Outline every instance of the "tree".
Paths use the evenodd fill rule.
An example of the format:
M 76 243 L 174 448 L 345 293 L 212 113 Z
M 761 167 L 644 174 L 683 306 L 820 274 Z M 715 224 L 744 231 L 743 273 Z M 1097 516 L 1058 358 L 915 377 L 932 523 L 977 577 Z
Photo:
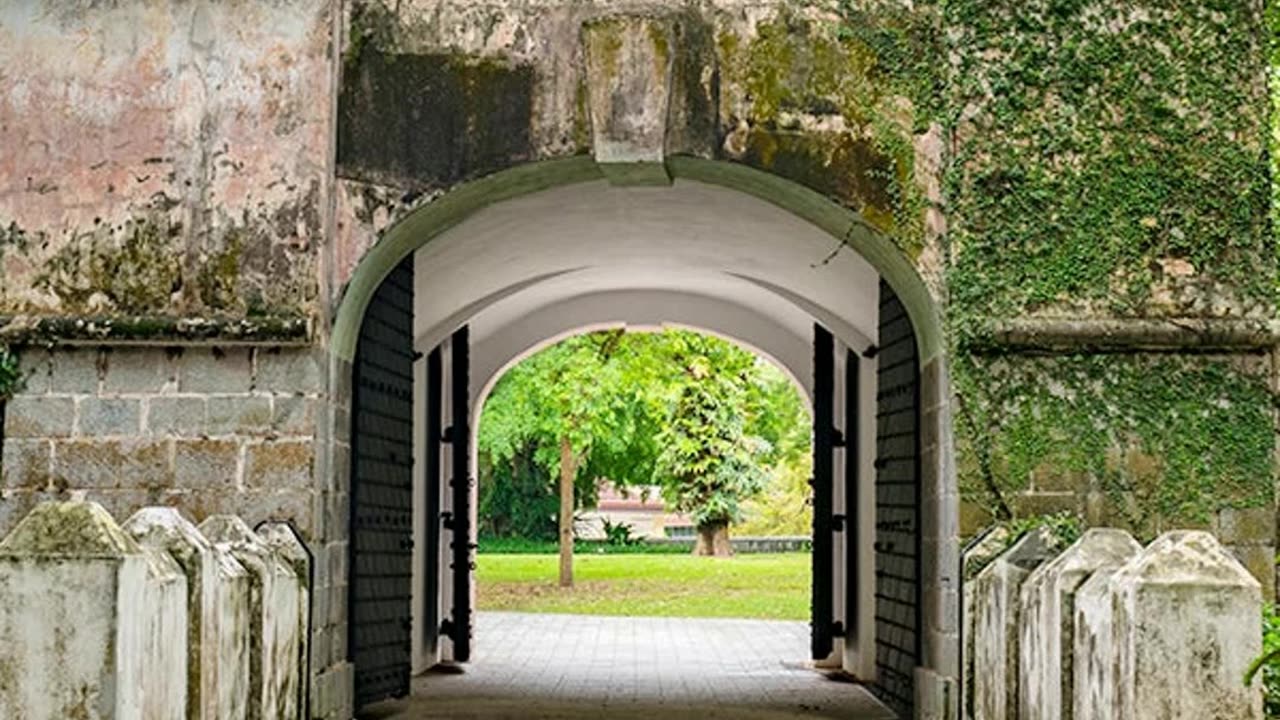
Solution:
M 722 341 L 691 333 L 679 333 L 671 337 L 671 356 L 681 370 L 676 396 L 661 436 L 656 468 L 667 500 L 678 510 L 691 514 L 699 532 L 694 554 L 724 556 L 731 555 L 728 526 L 741 517 L 741 502 L 762 490 L 766 477 L 761 461 L 770 449 L 766 440 L 746 434 L 748 392 L 756 357 Z
M 573 518 L 577 497 L 594 491 L 594 487 L 580 488 L 584 468 L 595 450 L 605 462 L 625 455 L 643 383 L 625 376 L 635 365 L 614 357 L 627 346 L 621 330 L 577 336 L 557 343 L 516 365 L 503 376 L 487 401 L 481 421 L 479 444 L 494 465 L 517 463 L 522 456 L 532 457 L 532 463 L 558 479 L 558 531 L 560 550 L 560 585 L 572 586 Z

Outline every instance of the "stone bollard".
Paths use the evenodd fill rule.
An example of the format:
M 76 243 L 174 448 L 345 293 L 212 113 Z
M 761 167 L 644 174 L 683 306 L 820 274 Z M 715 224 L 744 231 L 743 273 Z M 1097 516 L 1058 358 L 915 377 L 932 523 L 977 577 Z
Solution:
M 229 515 L 213 515 L 199 525 L 206 538 L 232 554 L 250 573 L 250 667 L 248 720 L 293 720 L 299 713 L 296 680 L 300 641 L 297 630 L 300 602 L 297 578 L 292 567 L 281 559 L 273 549 L 238 517 Z
M 972 583 L 973 640 L 973 719 L 978 720 L 1017 720 L 1019 650 L 1021 617 L 1019 590 L 1033 570 L 1054 556 L 1059 543 L 1047 528 L 1038 528 L 1023 537 L 981 571 Z
M 186 583 L 176 563 L 164 551 L 140 547 L 96 502 L 44 502 L 31 511 L 0 544 L 0 696 L 0 717 L 30 720 L 64 720 L 68 718 L 93 718 L 97 720 L 178 720 L 184 717 L 186 693 Z
M 1072 717 L 1076 720 L 1087 718 L 1091 720 L 1114 720 L 1116 703 L 1113 668 L 1116 661 L 1114 642 L 1112 579 L 1120 567 L 1098 569 L 1077 591 L 1075 600 L 1076 616 L 1074 625 Z
M 250 578 L 247 570 L 227 552 L 211 544 L 194 525 L 173 508 L 151 507 L 137 511 L 122 528 L 141 545 L 166 551 L 177 563 L 187 579 L 186 609 L 188 618 L 186 719 L 191 720 L 242 720 L 246 717 L 249 680 L 249 624 Z
M 1095 572 L 1103 568 L 1117 567 L 1137 555 L 1142 549 L 1129 533 L 1118 529 L 1096 528 L 1085 532 L 1081 538 L 1054 559 L 1041 565 L 1025 581 L 1020 593 L 1022 609 L 1018 703 L 1020 720 L 1061 720 L 1072 717 L 1074 629 L 1074 597 L 1080 586 Z
M 1250 662 L 1261 653 L 1261 635 L 1258 625 L 1262 604 L 1261 587 L 1255 578 L 1208 532 L 1179 531 L 1163 534 L 1142 553 L 1104 579 L 1112 610 L 1103 623 L 1097 614 L 1087 611 L 1082 620 L 1089 635 L 1110 635 L 1110 664 L 1093 657 L 1086 664 L 1093 673 L 1114 673 L 1104 681 L 1111 694 L 1109 709 L 1092 703 L 1083 710 L 1109 720 L 1259 720 L 1263 717 L 1260 690 L 1243 685 L 1242 678 Z M 1090 587 L 1090 604 L 1104 591 Z
M 312 558 L 303 541 L 291 524 L 284 522 L 266 522 L 259 525 L 257 533 L 276 553 L 278 557 L 292 568 L 295 574 L 299 598 L 299 611 L 297 619 L 298 655 L 294 668 L 297 672 L 290 680 L 295 687 L 298 698 L 297 705 L 300 717 L 307 718 L 309 661 L 311 618 L 310 598 L 311 594 Z
M 961 550 L 961 564 L 964 582 L 961 601 L 962 661 L 964 680 L 962 684 L 961 709 L 964 720 L 973 720 L 974 670 L 974 651 L 975 635 L 973 582 L 980 571 L 1006 549 L 1009 531 L 1001 526 L 997 526 Z

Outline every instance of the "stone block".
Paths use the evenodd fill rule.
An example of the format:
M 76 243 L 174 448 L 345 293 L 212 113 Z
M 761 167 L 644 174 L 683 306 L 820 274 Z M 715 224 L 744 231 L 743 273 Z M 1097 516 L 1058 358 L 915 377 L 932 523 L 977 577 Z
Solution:
M 323 370 L 324 354 L 311 349 L 277 348 L 257 351 L 255 362 L 254 388 L 259 391 L 277 394 L 315 395 L 323 391 Z
M 1024 582 L 1020 592 L 1021 624 L 1018 673 L 1019 720 L 1059 720 L 1072 717 L 1074 625 L 1074 598 L 1078 589 L 1090 575 L 1103 568 L 1117 567 L 1137 555 L 1143 549 L 1126 531 L 1096 527 L 1085 532 L 1083 536 L 1054 559 L 1038 566 Z
M 138 436 L 141 432 L 141 400 L 128 398 L 87 397 L 79 400 L 78 409 L 78 433 L 83 436 Z
M 21 349 L 19 356 L 19 369 L 22 379 L 24 394 L 43 394 L 49 392 L 51 386 L 52 368 L 52 353 L 47 349 L 32 347 Z
M 200 490 L 234 490 L 239 487 L 238 474 L 242 442 L 232 439 L 181 439 L 174 441 L 174 478 L 179 487 Z
M 1276 511 L 1273 506 L 1253 508 L 1224 508 L 1218 512 L 1216 533 L 1220 541 L 1225 545 L 1274 545 L 1276 538 Z
M 603 18 L 586 23 L 581 30 L 585 59 L 588 110 L 590 114 L 595 158 L 611 181 L 620 184 L 667 184 L 671 181 L 664 167 L 674 41 L 671 20 L 664 18 L 629 16 Z
M 95 349 L 62 347 L 53 352 L 50 391 L 56 393 L 85 394 L 94 394 L 100 391 L 102 374 L 105 368 L 105 363 L 102 351 Z
M 227 397 L 210 397 L 207 403 L 208 433 L 215 436 L 226 435 L 263 435 L 270 431 L 272 418 L 271 399 L 264 396 L 229 396 Z
M 157 488 L 172 487 L 174 479 L 170 459 L 170 442 L 166 440 L 123 439 L 119 440 L 93 439 L 74 439 L 54 442 L 53 483 L 67 487 L 103 489 L 128 487 L 135 488 Z
M 1114 572 L 1107 580 L 1111 603 L 1111 663 L 1089 662 L 1096 671 L 1115 673 L 1105 684 L 1114 690 L 1114 701 L 1103 708 L 1091 706 L 1092 717 L 1110 720 L 1161 720 L 1179 718 L 1259 720 L 1263 717 L 1261 692 L 1240 682 L 1248 665 L 1261 651 L 1261 635 L 1257 626 L 1262 603 L 1260 584 L 1207 531 L 1178 531 L 1164 534 L 1139 555 Z M 1101 632 L 1107 629 L 1104 624 L 1089 625 Z
M 273 409 L 271 425 L 271 431 L 284 435 L 312 435 L 316 434 L 317 409 L 320 405 L 320 401 L 315 399 L 297 396 L 281 396 L 273 399 Z
M 189 437 L 200 436 L 206 432 L 207 422 L 205 397 L 154 397 L 147 401 L 146 425 L 150 434 Z
M 225 350 L 217 348 L 187 348 L 177 360 L 177 390 L 182 393 L 217 393 L 224 394 L 247 393 L 251 391 L 253 380 L 251 354 L 249 348 L 230 348 Z
M 163 390 L 172 379 L 171 361 L 168 352 L 160 348 L 144 347 L 146 348 L 112 348 L 105 353 L 105 371 L 103 375 L 103 388 L 105 392 L 129 394 L 157 393 Z
M 310 440 L 268 440 L 263 442 L 249 444 L 246 449 L 245 484 L 248 489 L 311 489 L 313 482 L 313 467 L 315 444 Z
M 71 398 L 20 394 L 7 401 L 5 409 L 4 432 L 6 438 L 50 438 L 67 437 L 73 434 L 75 422 L 75 400 Z
M 251 587 L 248 572 L 227 552 L 211 544 L 194 525 L 173 508 L 150 507 L 137 511 L 122 528 L 141 545 L 168 552 L 186 576 L 186 600 L 188 636 L 186 665 L 189 682 L 185 702 L 187 720 L 242 720 L 247 717 L 246 695 L 250 672 L 249 624 Z
M 255 601 L 250 609 L 251 671 L 248 693 L 250 718 L 277 718 L 281 720 L 296 720 L 302 716 L 298 701 L 300 671 L 297 666 L 303 640 L 299 635 L 297 620 L 301 611 L 302 596 L 299 591 L 299 582 L 292 567 L 238 517 L 231 515 L 212 515 L 201 524 L 200 529 L 207 539 L 233 555 L 249 572 Z
M 3 446 L 3 455 L 0 459 L 0 488 L 37 490 L 47 488 L 51 479 L 52 442 L 45 440 L 5 439 Z
M 1274 545 L 1260 545 L 1251 544 L 1228 546 L 1228 551 L 1261 583 L 1264 600 L 1269 601 L 1274 600 L 1274 590 L 1276 579 L 1276 553 Z
M 1042 527 L 1028 533 L 983 569 L 965 588 L 971 607 L 971 626 L 965 640 L 973 663 L 966 663 L 967 680 L 966 707 L 972 717 L 984 720 L 1017 720 L 1018 674 L 1022 618 L 1019 594 L 1023 584 L 1033 571 L 1043 563 L 1053 558 L 1058 548 L 1058 542 L 1051 532 Z
M 1119 566 L 1099 569 L 1078 589 L 1075 600 L 1075 612 L 1073 648 L 1073 719 L 1111 720 L 1116 706 L 1113 665 L 1115 660 L 1112 591 L 1111 580 Z
M 299 601 L 296 632 L 298 641 L 299 653 L 293 668 L 297 673 L 297 677 L 293 679 L 296 689 L 298 707 L 303 717 L 309 717 L 305 712 L 309 701 L 307 688 L 306 673 L 309 664 L 311 631 L 311 581 L 313 569 L 313 561 L 310 553 L 297 531 L 288 522 L 266 522 L 257 527 L 257 533 L 279 558 L 293 569 L 296 579 Z
M 185 578 L 167 554 L 142 548 L 122 530 L 99 504 L 84 502 L 45 502 L 34 508 L 0 544 L 0 676 L 0 718 L 87 718 L 119 720 L 183 717 L 186 691 L 186 651 Z M 57 642 L 50 641 L 51 628 L 57 628 Z

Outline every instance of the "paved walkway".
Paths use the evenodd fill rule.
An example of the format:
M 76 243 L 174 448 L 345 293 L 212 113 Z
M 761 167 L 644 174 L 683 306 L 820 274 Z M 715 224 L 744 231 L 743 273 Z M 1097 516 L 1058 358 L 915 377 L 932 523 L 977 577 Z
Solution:
M 725 619 L 629 618 L 517 613 L 479 613 L 476 624 L 474 661 L 460 674 L 431 673 L 416 680 L 411 700 L 382 707 L 368 716 L 398 720 L 509 718 L 548 720 L 603 718 L 610 720 L 672 720 L 683 719 L 784 720 L 822 718 L 849 720 L 886 720 L 895 717 L 859 685 L 807 668 L 808 632 L 807 623 Z

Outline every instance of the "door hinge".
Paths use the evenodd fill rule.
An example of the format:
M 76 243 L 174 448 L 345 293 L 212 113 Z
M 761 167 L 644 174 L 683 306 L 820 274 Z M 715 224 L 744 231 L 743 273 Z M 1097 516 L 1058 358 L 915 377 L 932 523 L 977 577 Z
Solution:
M 451 443 L 455 442 L 455 431 L 454 426 L 447 427 L 441 432 L 440 441 L 444 443 Z
M 843 532 L 845 528 L 846 515 L 842 514 L 833 514 L 831 517 L 831 530 L 834 532 Z
M 455 526 L 453 515 L 451 512 L 442 512 L 440 516 L 442 527 L 449 530 L 453 530 Z
M 831 626 L 831 633 L 832 637 L 840 637 L 842 638 L 847 636 L 845 625 L 842 621 L 834 621 Z
M 837 428 L 831 428 L 831 444 L 833 448 L 842 448 L 846 446 L 846 440 L 842 431 Z

